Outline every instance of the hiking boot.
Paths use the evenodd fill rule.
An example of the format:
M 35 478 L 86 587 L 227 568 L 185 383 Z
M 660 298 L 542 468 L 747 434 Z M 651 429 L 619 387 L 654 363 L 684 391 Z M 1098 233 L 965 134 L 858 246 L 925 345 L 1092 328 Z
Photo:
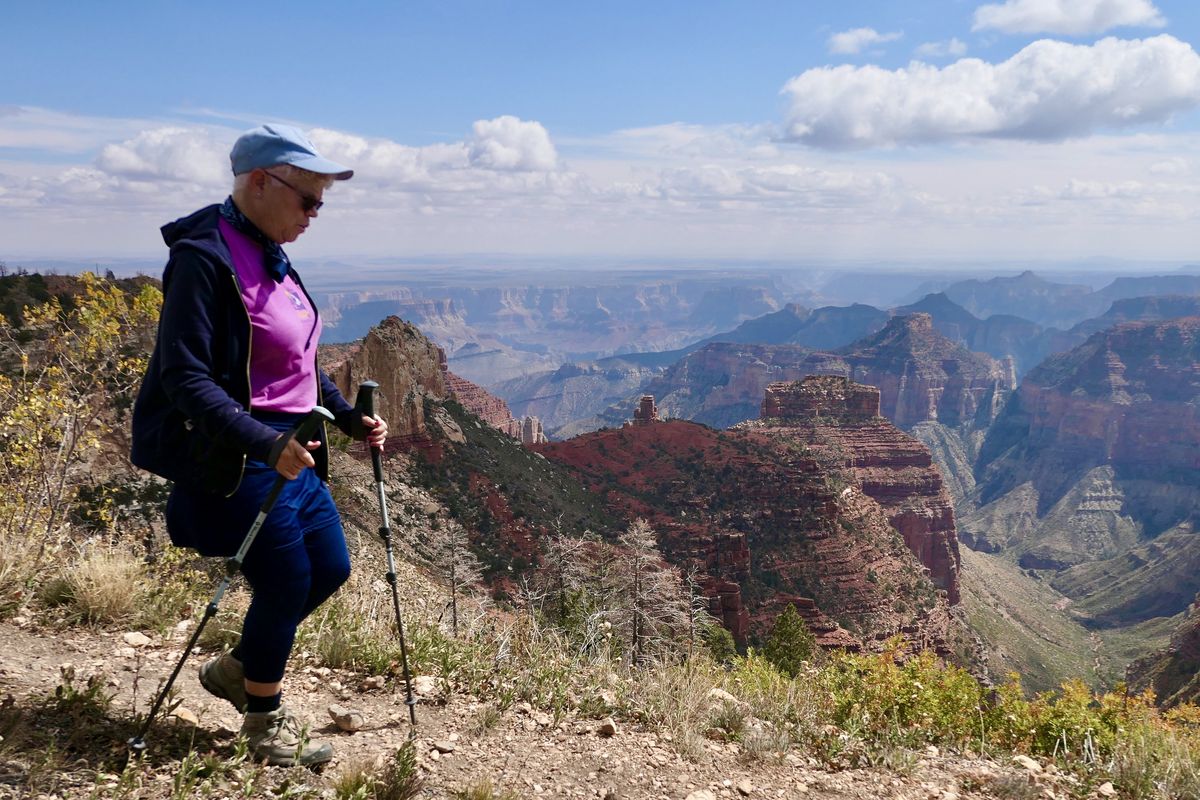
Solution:
M 210 694 L 229 702 L 240 712 L 245 712 L 247 701 L 244 685 L 243 664 L 227 652 L 205 663 L 199 669 L 199 681 Z
M 247 713 L 240 732 L 247 737 L 249 748 L 255 761 L 264 761 L 271 766 L 312 766 L 324 764 L 333 758 L 333 748 L 329 743 L 310 741 L 297 720 L 285 707 L 281 706 L 276 711 Z

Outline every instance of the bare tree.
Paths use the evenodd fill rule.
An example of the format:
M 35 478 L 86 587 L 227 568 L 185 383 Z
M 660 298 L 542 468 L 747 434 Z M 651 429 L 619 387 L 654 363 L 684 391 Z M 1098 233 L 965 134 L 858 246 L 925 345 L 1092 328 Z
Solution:
M 610 597 L 614 604 L 614 625 L 629 644 L 632 663 L 641 664 L 685 634 L 689 618 L 687 596 L 682 587 L 678 570 L 665 563 L 658 549 L 655 532 L 644 519 L 638 519 L 619 537 L 617 559 L 613 571 Z
M 458 637 L 459 598 L 481 579 L 482 565 L 471 550 L 469 537 L 462 525 L 450 519 L 433 530 L 429 541 L 431 566 L 446 585 L 450 594 L 451 623 L 454 636 Z
M 569 612 L 568 604 L 572 594 L 581 590 L 587 579 L 588 567 L 586 555 L 587 540 L 563 534 L 556 523 L 556 532 L 542 541 L 542 561 L 538 571 L 543 595 L 552 598 L 558 623 L 562 625 L 566 623 Z
M 694 657 L 697 638 L 706 628 L 716 623 L 708 611 L 708 598 L 701 592 L 699 582 L 702 573 L 696 564 L 692 563 L 683 574 L 682 578 L 686 593 L 684 610 L 686 619 L 688 638 L 688 647 L 687 656 L 690 661 Z

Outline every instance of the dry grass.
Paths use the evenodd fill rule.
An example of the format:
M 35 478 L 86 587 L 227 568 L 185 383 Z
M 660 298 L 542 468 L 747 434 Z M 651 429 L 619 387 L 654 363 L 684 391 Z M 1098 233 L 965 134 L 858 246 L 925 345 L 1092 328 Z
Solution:
M 21 607 L 38 570 L 38 557 L 41 546 L 40 540 L 31 537 L 25 538 L 18 535 L 4 536 L 3 544 L 0 548 L 0 617 L 5 616 Z
M 142 561 L 127 551 L 116 547 L 89 547 L 72 560 L 62 572 L 43 589 L 43 597 L 50 602 L 67 606 L 72 617 L 86 624 L 104 625 L 125 623 L 135 618 L 146 589 L 146 570 Z

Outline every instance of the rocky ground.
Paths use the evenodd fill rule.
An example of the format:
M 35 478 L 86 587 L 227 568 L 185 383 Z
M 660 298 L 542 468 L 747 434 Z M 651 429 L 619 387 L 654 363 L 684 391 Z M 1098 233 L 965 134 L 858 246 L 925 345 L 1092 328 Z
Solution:
M 829 771 L 804 753 L 753 755 L 736 742 L 705 741 L 702 752 L 686 758 L 668 736 L 623 720 L 613 723 L 570 716 L 556 721 L 548 714 L 519 704 L 498 715 L 472 697 L 424 698 L 416 707 L 418 726 L 411 728 L 401 690 L 340 671 L 299 666 L 286 683 L 286 702 L 309 718 L 314 735 L 334 742 L 336 760 L 319 775 L 304 769 L 268 770 L 264 788 L 224 784 L 212 796 L 282 796 L 280 786 L 309 788 L 330 796 L 340 774 L 368 763 L 381 763 L 413 736 L 425 784 L 418 797 L 650 798 L 703 800 L 707 798 L 912 798 L 916 800 L 953 800 L 957 798 L 1047 798 L 1072 796 L 1070 779 L 1030 760 L 1003 763 L 969 754 L 897 753 L 888 767 Z M 60 684 L 63 665 L 74 667 L 78 686 L 90 675 L 99 673 L 114 698 L 107 716 L 112 730 L 93 737 L 52 781 L 34 780 L 41 753 L 21 750 L 11 728 L 0 745 L 0 797 L 121 797 L 118 775 L 132 708 L 146 709 L 156 686 L 178 659 L 186 629 L 165 640 L 134 631 L 43 630 L 20 618 L 14 623 L 0 623 L 0 691 L 7 709 L 33 707 Z M 179 753 L 167 753 L 165 743 L 186 740 L 197 752 L 212 751 L 223 757 L 230 752 L 240 718 L 230 706 L 204 693 L 194 675 L 203 654 L 191 657 L 177 684 L 181 703 L 172 722 L 158 723 L 147 738 L 152 775 L 132 797 L 181 796 L 174 779 L 182 768 Z M 341 731 L 327 710 L 337 705 L 362 717 L 357 731 Z M 464 794 L 489 781 L 493 794 Z M 419 684 L 428 696 L 438 694 L 428 678 Z

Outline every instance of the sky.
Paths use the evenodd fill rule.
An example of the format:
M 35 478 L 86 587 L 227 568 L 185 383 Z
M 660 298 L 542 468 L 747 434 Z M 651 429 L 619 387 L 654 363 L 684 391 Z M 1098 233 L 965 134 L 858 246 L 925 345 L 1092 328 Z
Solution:
M 158 259 L 166 254 L 157 228 L 229 193 L 229 147 L 240 132 L 267 121 L 295 124 L 308 132 L 323 154 L 355 168 L 356 177 L 329 190 L 318 221 L 288 250 L 294 258 L 527 258 L 551 264 L 557 259 L 780 261 L 799 264 L 1125 261 L 1146 264 L 1195 263 L 1200 197 L 1200 6 L 1192 0 L 945 0 L 818 2 L 612 1 L 600 3 L 489 1 L 292 3 L 70 2 L 4 3 L 0 48 L 8 62 L 0 83 L 0 261 Z

